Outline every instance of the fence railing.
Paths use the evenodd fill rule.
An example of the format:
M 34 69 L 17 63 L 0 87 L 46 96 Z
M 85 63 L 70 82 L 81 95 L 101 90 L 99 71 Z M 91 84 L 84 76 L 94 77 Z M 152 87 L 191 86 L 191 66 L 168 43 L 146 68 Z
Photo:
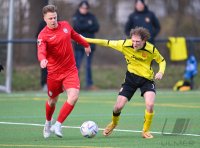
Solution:
M 0 39 L 0 44 L 5 44 L 9 43 L 18 44 L 24 43 L 25 44 L 33 44 L 37 42 L 37 40 L 32 38 L 28 39 L 27 38 L 25 39 L 16 39 L 10 40 L 4 39 Z M 200 37 L 186 37 L 186 41 L 196 42 L 200 42 Z M 160 38 L 155 40 L 156 43 L 160 43 L 167 42 L 168 40 L 168 38 Z

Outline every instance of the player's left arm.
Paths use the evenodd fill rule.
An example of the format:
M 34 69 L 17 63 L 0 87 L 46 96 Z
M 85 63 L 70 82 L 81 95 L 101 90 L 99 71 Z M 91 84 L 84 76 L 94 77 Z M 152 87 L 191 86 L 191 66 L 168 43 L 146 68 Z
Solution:
M 154 58 L 155 56 L 154 60 L 159 64 L 159 70 L 155 75 L 155 79 L 158 80 L 162 79 L 163 76 L 165 71 L 166 66 L 166 62 L 162 55 L 161 55 L 157 49 L 155 49 L 154 54 Z
M 83 46 L 84 46 L 86 55 L 89 56 L 89 55 L 91 51 L 90 45 L 88 44 L 86 40 L 82 37 L 80 36 L 82 35 L 78 34 L 70 25 L 71 29 L 71 38 L 78 43 Z

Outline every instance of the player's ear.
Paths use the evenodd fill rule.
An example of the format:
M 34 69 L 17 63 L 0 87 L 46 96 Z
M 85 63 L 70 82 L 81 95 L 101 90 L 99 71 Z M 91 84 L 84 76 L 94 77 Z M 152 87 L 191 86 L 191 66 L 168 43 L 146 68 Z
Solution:
M 44 15 L 43 18 L 46 23 L 46 19 Z
M 44 21 L 46 22 L 46 18 L 47 20 L 45 13 L 43 16 Z

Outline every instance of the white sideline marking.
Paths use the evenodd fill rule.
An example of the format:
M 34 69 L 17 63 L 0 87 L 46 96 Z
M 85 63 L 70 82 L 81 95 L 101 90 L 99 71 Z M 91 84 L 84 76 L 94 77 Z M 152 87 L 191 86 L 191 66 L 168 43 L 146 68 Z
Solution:
M 36 126 L 40 126 L 40 127 L 44 126 L 43 124 L 39 124 L 27 123 L 23 123 L 7 122 L 0 122 L 0 124 L 13 125 L 21 125 Z M 193 136 L 200 137 L 200 135 L 196 134 L 184 134 L 176 133 L 178 134 L 173 133 L 169 133 L 155 132 L 151 131 L 151 133 L 158 134 L 168 135 L 172 135 L 187 136 Z M 114 129 L 114 131 L 121 132 L 129 132 L 136 133 L 140 133 L 143 131 L 133 130 L 128 130 L 118 129 Z M 77 126 L 61 126 L 64 128 L 79 129 L 81 128 Z M 99 130 L 104 130 L 103 128 L 99 128 Z

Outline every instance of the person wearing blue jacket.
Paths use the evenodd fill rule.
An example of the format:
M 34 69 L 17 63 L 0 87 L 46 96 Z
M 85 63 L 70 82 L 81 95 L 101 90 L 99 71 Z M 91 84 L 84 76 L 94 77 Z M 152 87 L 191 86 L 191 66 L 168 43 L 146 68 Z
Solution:
M 88 1 L 81 1 L 78 7 L 78 9 L 73 16 L 72 20 L 73 22 L 73 26 L 74 30 L 80 34 L 85 37 L 91 38 L 95 38 L 95 32 L 96 34 L 99 30 L 99 24 L 97 19 L 94 14 L 93 14 L 89 11 L 90 7 Z M 86 83 L 86 89 L 89 90 L 94 90 L 98 88 L 93 84 L 92 73 L 92 60 L 94 53 L 95 49 L 95 45 L 93 44 L 91 44 L 91 52 L 89 56 L 86 56 L 85 73 L 86 73 L 85 77 Z M 84 48 L 80 45 L 78 44 L 74 44 L 75 54 L 76 64 L 79 71 L 80 71 L 81 64 L 85 54 Z
M 125 33 L 128 37 L 129 36 L 131 35 L 129 34 L 131 29 L 137 27 L 143 27 L 149 30 L 151 36 L 149 40 L 148 41 L 154 44 L 154 40 L 157 35 L 160 31 L 161 27 L 158 19 L 154 13 L 148 9 L 147 5 L 146 5 L 144 0 L 135 0 L 135 11 L 129 15 L 128 21 L 126 22 L 125 27 Z

